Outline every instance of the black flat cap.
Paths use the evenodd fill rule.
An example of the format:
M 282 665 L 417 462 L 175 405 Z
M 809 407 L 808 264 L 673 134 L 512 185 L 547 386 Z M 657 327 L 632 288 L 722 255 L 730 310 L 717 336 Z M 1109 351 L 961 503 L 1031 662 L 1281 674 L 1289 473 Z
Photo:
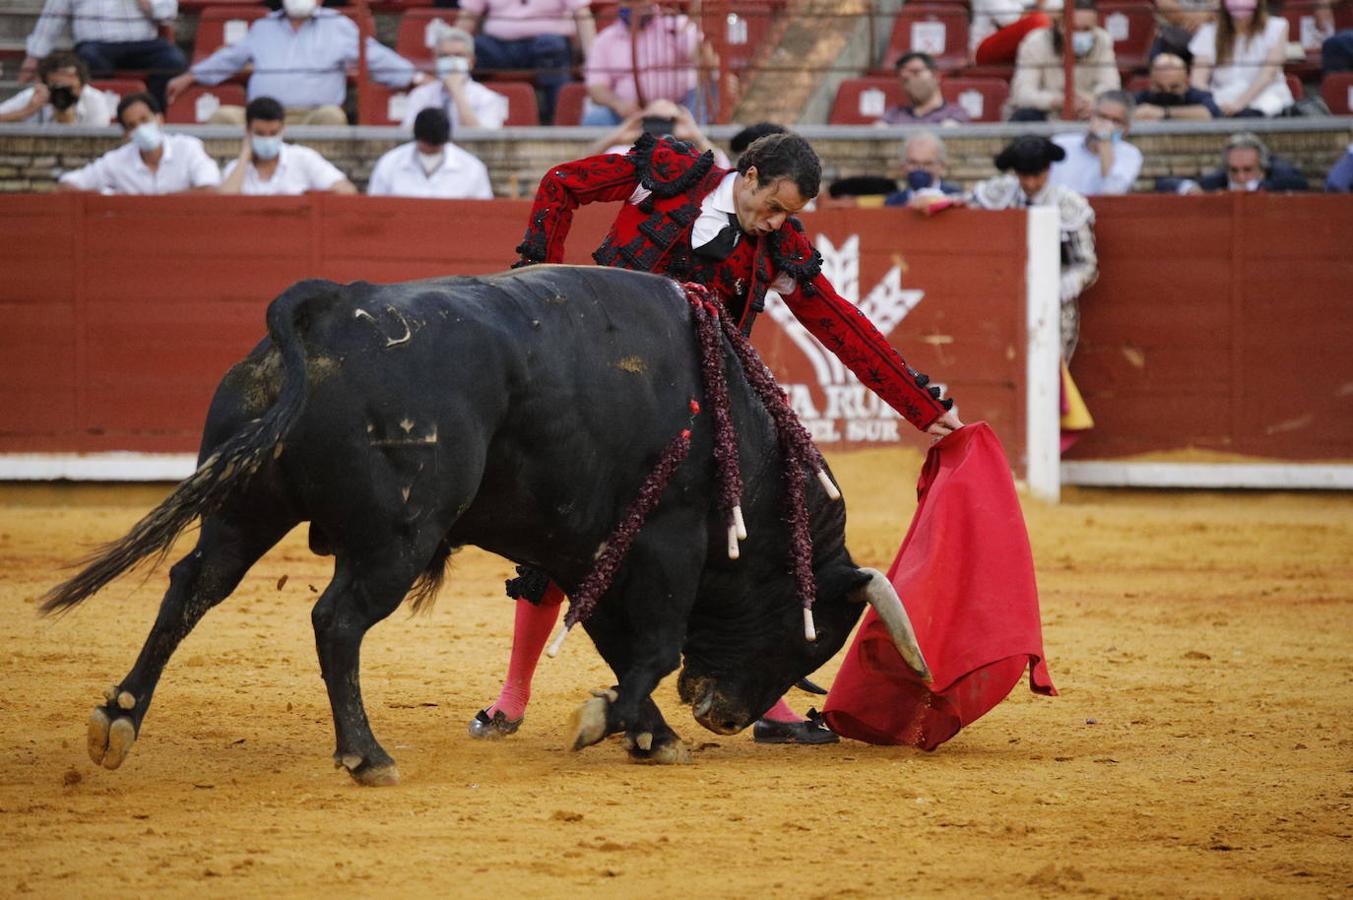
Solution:
M 1025 135 L 1015 139 L 995 157 L 995 166 L 1002 172 L 1013 170 L 1018 174 L 1038 174 L 1048 169 L 1052 163 L 1065 159 L 1065 151 L 1048 138 L 1034 135 Z

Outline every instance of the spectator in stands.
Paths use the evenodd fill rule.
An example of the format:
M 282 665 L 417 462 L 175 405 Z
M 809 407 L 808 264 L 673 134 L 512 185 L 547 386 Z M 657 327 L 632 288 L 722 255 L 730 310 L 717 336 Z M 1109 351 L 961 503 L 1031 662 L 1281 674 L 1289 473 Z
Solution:
M 475 36 L 475 49 L 481 70 L 535 70 L 534 82 L 542 95 L 541 109 L 543 121 L 552 123 L 559 89 L 571 79 L 570 70 L 575 56 L 569 40 L 576 37 L 580 60 L 589 57 L 596 34 L 589 0 L 461 0 L 457 27 Z
M 589 150 L 588 156 L 604 153 L 626 153 L 644 132 L 656 136 L 671 135 L 685 142 L 701 152 L 712 152 L 716 166 L 724 168 L 732 167 L 729 158 L 705 136 L 688 110 L 669 100 L 657 100 L 629 117 L 618 127 L 594 143 Z
M 658 99 L 671 100 L 693 111 L 697 122 L 705 121 L 703 98 L 698 90 L 697 62 L 712 68 L 718 64 L 703 45 L 696 25 L 684 15 L 670 14 L 653 4 L 641 2 L 621 2 L 617 20 L 598 34 L 586 63 L 586 79 L 589 101 L 582 121 L 583 125 L 617 125 L 644 105 Z M 637 84 L 634 72 L 640 72 Z
M 1060 281 L 1062 358 L 1066 363 L 1070 361 L 1078 339 L 1079 325 L 1078 296 L 1098 278 L 1098 267 L 1093 232 L 1094 212 L 1084 196 L 1068 188 L 1051 183 L 1050 166 L 1066 157 L 1063 149 L 1046 137 L 1027 135 L 1016 139 L 995 157 L 995 165 L 1002 173 L 1013 172 L 977 183 L 970 196 L 970 203 L 979 208 L 995 210 L 1049 205 L 1059 211 L 1062 265 Z
M 971 0 L 972 19 L 969 31 L 970 53 L 976 65 L 1007 65 L 1015 61 L 1020 43 L 1027 34 L 1037 29 L 1050 27 L 1053 21 L 1048 12 L 1058 13 L 1062 8 L 1061 0 Z
M 1193 61 L 1189 46 L 1194 36 L 1203 25 L 1213 21 L 1218 0 L 1155 0 L 1156 22 L 1156 35 L 1148 56 L 1153 60 L 1162 52 L 1180 57 L 1187 65 Z
M 928 54 L 921 52 L 909 52 L 898 59 L 894 67 L 902 89 L 907 96 L 909 104 L 890 107 L 879 122 L 886 124 L 934 124 L 951 125 L 969 123 L 970 117 L 960 105 L 946 102 L 942 95 L 938 70 L 935 60 Z
M 886 206 L 912 206 L 918 208 L 926 208 L 937 199 L 962 195 L 963 191 L 960 186 L 943 180 L 947 170 L 947 153 L 944 143 L 934 132 L 922 131 L 910 136 L 902 146 L 902 175 L 907 187 L 887 195 L 884 202 Z
M 375 164 L 368 187 L 368 195 L 453 199 L 492 199 L 493 193 L 486 167 L 478 158 L 450 142 L 450 122 L 445 111 L 436 107 L 422 110 L 415 119 L 413 131 L 414 141 L 399 146 L 383 155 Z
M 1222 168 L 1202 176 L 1196 181 L 1188 179 L 1164 178 L 1158 180 L 1156 189 L 1187 194 L 1224 191 L 1309 191 L 1309 182 L 1292 163 L 1271 154 L 1269 149 L 1257 135 L 1245 131 L 1229 138 L 1221 154 Z
M 109 194 L 159 195 L 186 192 L 215 193 L 220 183 L 220 171 L 198 138 L 181 134 L 166 134 L 163 130 L 163 119 L 158 101 L 148 93 L 136 93 L 123 98 L 116 109 L 117 120 L 131 141 L 107 153 L 80 169 L 61 175 L 57 190 L 98 192 Z
M 0 123 L 19 122 L 31 124 L 108 125 L 113 116 L 113 105 L 103 92 L 89 85 L 89 72 L 86 62 L 71 51 L 54 51 L 39 62 L 37 69 L 38 84 L 21 91 L 0 104 Z
M 1350 144 L 1346 151 L 1334 165 L 1328 174 L 1325 183 L 1325 191 L 1330 192 L 1339 192 L 1346 193 L 1353 192 L 1353 144 Z
M 419 86 L 409 95 L 406 114 L 401 127 L 410 130 L 417 113 L 426 108 L 440 108 L 446 111 L 453 129 L 466 128 L 499 129 L 508 117 L 509 107 L 507 98 L 472 79 L 470 73 L 475 67 L 475 40 L 466 32 L 456 27 L 442 30 L 436 44 L 435 79 Z
M 770 134 L 788 133 L 789 129 L 776 123 L 764 121 L 745 126 L 730 139 L 729 148 L 735 160 L 753 143 L 760 138 Z
M 167 80 L 186 67 L 186 59 L 179 49 L 159 34 L 161 28 L 172 24 L 177 13 L 177 0 L 46 0 L 37 24 L 27 40 L 25 58 L 20 69 L 20 82 L 27 82 L 37 74 L 37 61 L 48 55 L 68 24 L 73 37 L 75 53 L 87 63 L 91 78 L 110 78 L 119 69 L 146 70 L 148 87 L 163 109 Z
M 1150 74 L 1150 87 L 1135 94 L 1136 108 L 1134 115 L 1137 120 L 1154 121 L 1170 119 L 1203 121 L 1222 116 L 1210 92 L 1193 87 L 1189 82 L 1189 73 L 1183 58 L 1172 53 L 1161 52 L 1152 60 Z
M 1053 27 L 1029 32 L 1020 45 L 1008 103 L 1012 121 L 1037 121 L 1060 117 L 1065 83 L 1062 59 L 1064 41 L 1060 21 L 1054 21 Z M 1114 53 L 1112 37 L 1100 26 L 1094 0 L 1076 0 L 1071 40 L 1075 59 L 1074 72 L 1075 118 L 1087 120 L 1093 108 L 1094 98 L 1105 91 L 1121 89 L 1121 81 Z
M 1065 152 L 1065 158 L 1051 166 L 1051 182 L 1086 196 L 1129 194 L 1141 170 L 1143 158 L 1140 149 L 1124 140 L 1131 129 L 1134 102 L 1128 93 L 1116 90 L 1103 93 L 1097 98 L 1087 131 L 1055 135 L 1053 141 Z
M 223 47 L 169 83 L 167 91 L 170 104 L 192 84 L 217 85 L 252 63 L 247 92 L 248 98 L 273 97 L 285 107 L 287 124 L 347 125 L 343 107 L 347 92 L 347 70 L 358 63 L 358 27 L 352 20 L 333 10 L 318 7 L 317 0 L 284 0 L 283 7 L 252 23 L 243 39 Z M 423 80 L 409 62 L 371 38 L 366 45 L 368 65 L 373 80 L 400 89 Z M 245 124 L 244 108 L 232 105 L 221 106 L 209 119 L 210 123 Z
M 1281 16 L 1270 16 L 1266 0 L 1224 0 L 1217 10 L 1216 21 L 1201 26 L 1189 45 L 1194 61 L 1191 79 L 1194 87 L 1211 91 L 1217 106 L 1225 117 L 1276 116 L 1295 102 L 1282 71 L 1288 45 L 1288 21 Z
M 260 97 L 250 102 L 246 108 L 246 129 L 239 156 L 225 165 L 220 192 L 225 194 L 264 195 L 297 195 L 310 191 L 327 191 L 344 194 L 356 194 L 356 188 L 340 170 L 311 148 L 283 142 L 285 113 L 280 103 L 272 98 Z

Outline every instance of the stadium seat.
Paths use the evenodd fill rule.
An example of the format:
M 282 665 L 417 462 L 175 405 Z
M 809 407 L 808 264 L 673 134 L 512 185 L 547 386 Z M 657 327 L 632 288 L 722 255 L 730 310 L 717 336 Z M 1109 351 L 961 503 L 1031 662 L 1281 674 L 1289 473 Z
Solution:
M 227 82 L 213 86 L 195 85 L 185 90 L 169 107 L 165 114 L 165 122 L 175 124 L 204 124 L 219 107 L 227 105 L 245 106 L 246 102 L 245 89 L 240 85 Z
M 430 67 L 435 55 L 435 43 L 441 28 L 453 26 L 457 16 L 454 9 L 428 7 L 409 9 L 399 19 L 395 50 L 398 54 L 421 68 Z
M 942 93 L 946 101 L 958 104 L 967 112 L 973 122 L 1001 122 L 1002 109 L 1009 95 L 1009 86 L 1007 82 L 993 78 L 951 77 L 945 77 L 941 83 Z
M 1134 95 L 1139 92 L 1149 90 L 1151 85 L 1151 78 L 1147 75 L 1136 75 L 1124 81 L 1124 90 L 1130 94 Z
M 557 97 L 554 124 L 564 126 L 575 126 L 580 124 L 582 118 L 587 92 L 585 85 L 581 82 L 571 82 L 563 85 Z
M 827 123 L 835 125 L 855 125 L 872 124 L 880 119 L 888 107 L 901 103 L 905 98 L 899 83 L 895 78 L 865 77 L 844 80 L 839 86 Z
M 92 79 L 89 84 L 107 93 L 115 95 L 118 99 L 137 93 L 144 93 L 147 89 L 145 82 L 139 79 L 123 78 L 114 78 L 110 79 Z
M 209 56 L 222 46 L 235 43 L 242 39 L 253 21 L 267 15 L 268 9 L 258 6 L 224 6 L 214 5 L 203 9 L 198 20 L 192 60 L 194 64 Z
M 487 85 L 492 90 L 506 97 L 508 101 L 508 116 L 504 123 L 505 126 L 535 126 L 540 124 L 537 98 L 534 86 L 527 82 L 509 82 L 497 82 Z
M 1099 5 L 1101 24 L 1114 40 L 1114 53 L 1119 67 L 1128 70 L 1138 70 L 1146 65 L 1149 50 L 1155 35 L 1155 16 L 1152 4 L 1146 0 L 1139 2 L 1106 2 Z
M 772 0 L 732 0 L 727 3 L 713 4 L 703 13 L 703 26 L 706 35 L 718 34 L 722 43 L 717 45 L 733 73 L 739 74 L 750 66 L 758 55 L 767 49 L 775 8 Z
M 1302 81 L 1296 74 L 1290 73 L 1286 73 L 1285 77 L 1290 91 L 1295 101 L 1303 98 L 1305 94 Z
M 1353 115 L 1353 72 L 1338 72 L 1326 75 L 1321 85 L 1321 95 L 1331 112 L 1336 115 Z
M 371 100 L 370 106 L 361 110 L 360 125 L 397 126 L 401 124 L 405 114 L 408 97 L 408 91 L 403 90 L 397 91 L 373 81 L 366 96 Z
M 906 53 L 915 51 L 926 52 L 934 58 L 941 69 L 948 70 L 960 67 L 966 62 L 968 50 L 968 16 L 962 9 L 952 5 L 937 5 L 921 3 L 909 3 L 897 14 L 883 61 L 883 71 L 891 71 L 897 59 Z

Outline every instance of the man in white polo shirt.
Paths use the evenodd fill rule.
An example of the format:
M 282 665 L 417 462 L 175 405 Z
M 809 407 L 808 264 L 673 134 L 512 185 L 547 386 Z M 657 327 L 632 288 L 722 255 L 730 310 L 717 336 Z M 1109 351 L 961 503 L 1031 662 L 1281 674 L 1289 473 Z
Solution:
M 279 102 L 270 97 L 259 97 L 250 102 L 245 110 L 246 130 L 239 157 L 226 164 L 220 191 L 224 194 L 263 195 L 297 195 L 312 191 L 325 191 L 343 194 L 356 194 L 356 188 L 341 171 L 316 151 L 308 147 L 283 142 L 285 111 Z
M 165 134 L 158 102 L 148 92 L 125 96 L 117 107 L 116 118 L 131 142 L 110 151 L 84 167 L 61 176 L 56 189 L 67 191 L 89 191 L 111 194 L 159 195 L 186 192 L 216 193 L 221 180 L 220 171 L 198 138 L 181 134 Z
M 397 196 L 446 199 L 492 199 L 493 194 L 487 170 L 483 163 L 473 155 L 451 143 L 449 120 L 444 110 L 437 108 L 421 110 L 414 122 L 414 141 L 398 146 L 381 157 L 374 167 L 368 187 L 369 196 Z

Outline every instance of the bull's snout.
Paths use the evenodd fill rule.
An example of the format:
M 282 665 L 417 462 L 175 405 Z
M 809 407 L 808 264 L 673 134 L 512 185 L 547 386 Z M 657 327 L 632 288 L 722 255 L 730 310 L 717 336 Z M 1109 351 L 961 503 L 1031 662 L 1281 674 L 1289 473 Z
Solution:
M 734 700 L 719 690 L 717 682 L 713 678 L 705 676 L 692 676 L 687 672 L 683 672 L 678 684 L 679 695 L 683 701 L 691 705 L 694 719 L 705 728 L 717 734 L 730 735 L 742 731 L 757 718 L 748 712 L 745 705 Z

